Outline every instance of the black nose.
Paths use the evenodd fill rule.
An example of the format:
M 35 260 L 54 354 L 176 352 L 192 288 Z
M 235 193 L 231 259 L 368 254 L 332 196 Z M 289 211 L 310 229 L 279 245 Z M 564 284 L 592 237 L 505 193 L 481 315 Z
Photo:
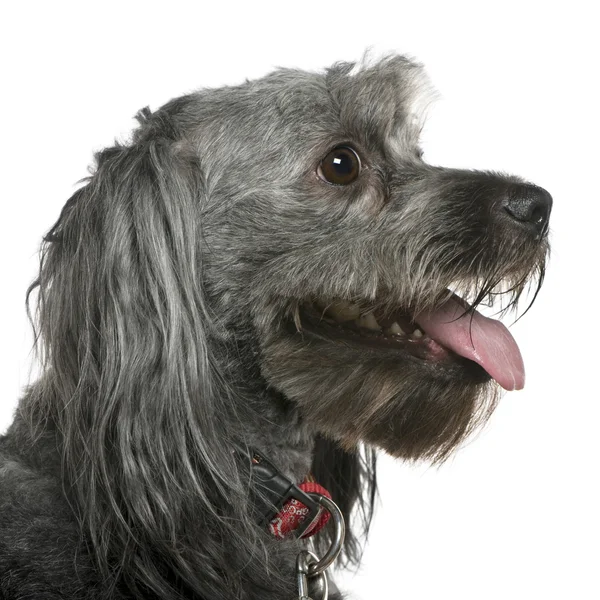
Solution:
M 552 196 L 544 189 L 535 185 L 523 184 L 512 186 L 501 206 L 513 220 L 517 221 L 530 228 L 539 235 L 543 235 L 547 230 L 553 201 Z

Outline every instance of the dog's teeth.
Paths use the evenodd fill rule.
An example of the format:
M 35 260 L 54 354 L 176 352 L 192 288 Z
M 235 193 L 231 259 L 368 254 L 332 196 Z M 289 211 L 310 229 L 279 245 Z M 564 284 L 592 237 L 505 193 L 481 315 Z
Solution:
M 360 327 L 376 331 L 380 331 L 381 329 L 373 313 L 367 313 L 357 318 L 357 325 Z
M 423 333 L 419 328 L 417 328 L 413 331 L 412 336 L 412 337 L 417 338 L 417 339 L 423 337 L 424 334 Z
M 360 315 L 360 310 L 358 305 L 342 300 L 337 300 L 328 305 L 325 311 L 327 315 L 331 316 L 336 322 L 345 322 L 357 319 Z
M 393 322 L 391 326 L 388 328 L 387 333 L 397 335 L 401 335 L 405 333 L 403 329 L 401 327 L 397 322 Z

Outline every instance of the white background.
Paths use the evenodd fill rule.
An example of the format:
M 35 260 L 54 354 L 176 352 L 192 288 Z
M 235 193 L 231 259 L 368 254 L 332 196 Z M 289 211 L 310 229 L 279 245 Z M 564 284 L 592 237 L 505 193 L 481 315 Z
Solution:
M 525 391 L 506 395 L 488 427 L 442 468 L 413 467 L 383 458 L 380 472 L 381 501 L 362 569 L 356 577 L 343 577 L 342 586 L 356 599 L 395 598 L 410 600 L 600 599 L 599 571 L 598 411 L 598 280 L 599 160 L 598 21 L 589 2 L 413 2 L 333 2 L 225 3 L 137 2 L 15 2 L 1 16 L 1 187 L 2 203 L 0 325 L 0 431 L 8 424 L 20 390 L 27 380 L 31 339 L 24 311 L 25 289 L 36 273 L 38 244 L 91 162 L 92 153 L 132 129 L 132 115 L 142 106 L 156 107 L 171 98 L 199 87 L 234 83 L 261 75 L 278 65 L 316 69 L 341 59 L 358 60 L 367 46 L 409 53 L 424 62 L 440 95 L 424 135 L 425 156 L 431 163 L 515 172 L 549 189 L 556 200 L 552 223 L 553 252 L 545 286 L 533 310 L 512 328 L 525 358 L 528 379 Z

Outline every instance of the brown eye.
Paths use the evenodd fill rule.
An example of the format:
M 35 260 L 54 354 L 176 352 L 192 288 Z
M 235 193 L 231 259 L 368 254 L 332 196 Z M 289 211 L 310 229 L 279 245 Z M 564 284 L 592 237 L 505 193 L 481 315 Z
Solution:
M 325 181 L 334 185 L 347 185 L 355 181 L 360 173 L 361 167 L 360 159 L 357 153 L 351 148 L 347 146 L 339 146 L 330 151 L 321 162 L 317 170 L 318 176 Z

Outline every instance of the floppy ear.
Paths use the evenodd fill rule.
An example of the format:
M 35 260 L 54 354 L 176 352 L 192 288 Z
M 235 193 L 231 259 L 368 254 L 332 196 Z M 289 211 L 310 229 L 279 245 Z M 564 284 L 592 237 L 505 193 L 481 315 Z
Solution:
M 196 534 L 222 506 L 234 513 L 245 501 L 245 489 L 227 441 L 228 406 L 215 355 L 211 351 L 215 326 L 206 304 L 203 276 L 202 232 L 203 187 L 198 157 L 156 117 L 147 112 L 138 116 L 142 124 L 131 146 L 116 145 L 97 154 L 97 171 L 70 199 L 44 241 L 39 278 L 30 287 L 28 295 L 39 285 L 38 310 L 44 372 L 36 390 L 43 409 L 37 416 L 39 422 L 55 424 L 59 432 L 67 494 L 90 539 L 102 572 L 112 579 L 119 569 L 164 597 L 173 597 L 156 557 L 172 565 L 177 578 L 198 591 L 213 574 L 210 565 L 222 558 L 214 546 L 208 558 Z M 183 554 L 171 540 L 192 538 Z M 203 566 L 203 582 L 196 573 L 198 564 Z
M 345 517 L 347 527 L 343 554 L 346 564 L 359 564 L 363 548 L 358 539 L 362 538 L 365 542 L 369 531 L 377 493 L 376 472 L 376 452 L 369 448 L 357 448 L 355 452 L 349 452 L 343 449 L 334 441 L 319 436 L 316 440 L 312 469 L 315 479 L 329 491 Z M 321 553 L 325 552 L 331 543 L 331 528 L 325 528 L 316 542 Z

